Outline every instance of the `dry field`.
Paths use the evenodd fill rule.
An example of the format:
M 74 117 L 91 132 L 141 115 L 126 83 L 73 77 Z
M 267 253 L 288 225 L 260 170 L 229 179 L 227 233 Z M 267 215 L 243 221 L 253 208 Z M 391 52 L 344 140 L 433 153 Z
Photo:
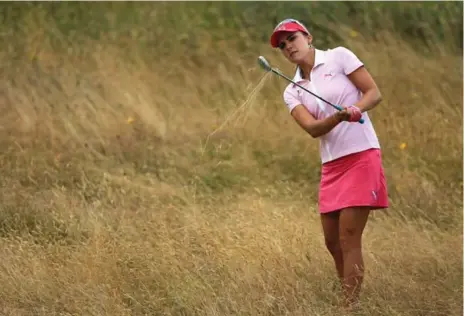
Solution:
M 229 42 L 214 42 L 206 37 L 198 51 L 207 56 L 185 60 L 182 50 L 171 52 L 158 62 L 149 62 L 126 38 L 128 50 L 122 53 L 115 46 L 92 40 L 57 50 L 39 27 L 25 39 L 25 54 L 13 60 L 13 49 L 1 53 L 3 76 L 0 127 L 0 164 L 2 172 L 0 192 L 0 315 L 337 315 L 338 290 L 332 261 L 325 248 L 316 205 L 320 165 L 317 141 L 307 135 L 290 119 L 280 95 L 287 82 L 271 75 L 264 76 L 255 59 L 262 54 L 288 75 L 293 68 L 267 46 L 254 44 L 244 53 L 229 49 Z M 370 114 L 381 142 L 391 204 L 389 211 L 375 213 L 366 227 L 364 249 L 367 270 L 360 315 L 462 316 L 462 57 L 449 54 L 420 54 L 387 32 L 381 42 L 365 41 L 361 35 L 353 36 L 348 47 L 360 56 L 379 84 L 385 100 Z

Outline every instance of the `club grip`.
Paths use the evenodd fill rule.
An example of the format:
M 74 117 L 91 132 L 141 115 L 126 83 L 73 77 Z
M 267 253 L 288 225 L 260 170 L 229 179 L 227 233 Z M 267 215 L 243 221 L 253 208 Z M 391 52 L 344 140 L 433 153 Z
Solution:
M 344 110 L 343 109 L 342 107 L 338 105 L 334 105 L 334 107 L 340 111 Z M 358 121 L 360 124 L 364 124 L 364 122 L 365 122 L 363 118 L 362 118 Z

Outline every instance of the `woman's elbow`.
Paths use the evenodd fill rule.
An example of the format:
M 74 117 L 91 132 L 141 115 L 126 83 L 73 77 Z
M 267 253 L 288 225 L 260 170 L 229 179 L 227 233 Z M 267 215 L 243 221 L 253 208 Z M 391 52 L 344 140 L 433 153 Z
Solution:
M 375 108 L 382 100 L 382 96 L 380 92 L 377 88 L 376 88 L 369 90 L 369 94 L 368 101 L 369 105 L 367 107 L 369 110 Z
M 383 97 L 379 89 L 377 87 L 376 91 L 375 95 L 376 95 L 375 101 L 375 105 L 378 105 L 383 99 Z
M 322 135 L 314 133 L 312 133 L 308 132 L 308 133 L 313 139 L 317 139 L 318 137 L 322 136 Z
M 323 135 L 321 133 L 317 131 L 317 129 L 310 127 L 306 127 L 304 128 L 305 130 L 311 137 L 315 139 Z

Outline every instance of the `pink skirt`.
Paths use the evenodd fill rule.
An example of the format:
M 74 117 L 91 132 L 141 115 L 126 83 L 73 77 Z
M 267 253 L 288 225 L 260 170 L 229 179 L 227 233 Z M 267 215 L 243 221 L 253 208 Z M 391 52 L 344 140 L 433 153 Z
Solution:
M 385 176 L 384 171 L 382 166 L 381 153 L 380 149 L 370 149 L 365 151 L 349 155 L 329 162 L 322 165 L 321 179 L 319 191 L 319 209 L 320 213 L 328 213 L 350 207 L 365 206 L 371 207 L 371 209 L 381 209 L 388 208 L 388 196 Z

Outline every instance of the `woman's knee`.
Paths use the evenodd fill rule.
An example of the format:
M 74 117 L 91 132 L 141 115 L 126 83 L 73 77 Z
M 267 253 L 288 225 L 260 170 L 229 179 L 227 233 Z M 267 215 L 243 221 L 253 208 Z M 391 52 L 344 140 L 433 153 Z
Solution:
M 355 208 L 343 210 L 340 216 L 340 226 L 339 233 L 340 245 L 343 252 L 348 251 L 352 249 L 356 249 L 361 247 L 361 242 L 362 236 L 369 214 L 369 210 L 365 208 Z
M 344 252 L 349 251 L 356 248 L 360 248 L 361 244 L 361 237 L 362 231 L 360 231 L 354 227 L 344 227 L 340 232 L 339 245 L 342 251 Z

